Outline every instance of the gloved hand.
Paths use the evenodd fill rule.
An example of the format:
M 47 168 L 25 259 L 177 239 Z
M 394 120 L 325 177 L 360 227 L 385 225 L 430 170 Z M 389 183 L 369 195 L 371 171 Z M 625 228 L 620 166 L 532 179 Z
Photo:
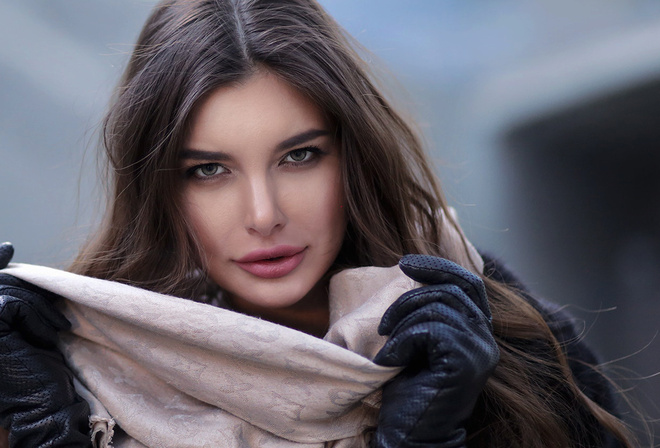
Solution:
M 58 331 L 70 328 L 70 323 L 50 302 L 58 297 L 53 294 L 10 275 L 0 273 L 0 426 L 9 429 L 9 447 L 91 447 L 88 422 L 89 414 L 88 404 L 77 395 L 73 386 L 73 377 L 56 345 Z M 5 268 L 14 249 L 6 244 L 0 245 L 0 267 Z
M 1 244 L 0 245 L 0 269 L 6 268 L 9 262 L 13 256 L 14 251 L 13 244 L 6 242 Z
M 441 258 L 423 255 L 407 255 L 400 260 L 399 265 L 402 271 L 411 278 L 426 285 L 403 294 L 384 314 L 378 330 L 381 335 L 389 335 L 388 341 L 374 359 L 375 363 L 386 366 L 405 366 L 404 370 L 384 386 L 379 422 L 371 445 L 379 448 L 404 447 L 464 447 L 466 438 L 465 423 L 472 413 L 477 399 L 499 359 L 499 350 L 492 334 L 491 317 L 484 284 L 479 277 L 456 264 Z

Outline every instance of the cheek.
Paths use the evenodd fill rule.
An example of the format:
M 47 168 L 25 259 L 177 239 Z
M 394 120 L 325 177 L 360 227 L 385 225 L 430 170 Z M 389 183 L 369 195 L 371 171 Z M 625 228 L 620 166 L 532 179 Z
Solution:
M 187 218 L 191 226 L 194 237 L 197 238 L 202 245 L 207 256 L 212 256 L 217 254 L 223 246 L 223 242 L 229 238 L 228 234 L 230 229 L 234 228 L 231 221 L 231 214 L 227 212 L 228 206 L 221 201 L 215 196 L 205 195 L 200 193 L 190 192 L 184 199 L 185 203 L 184 208 Z
M 305 220 L 310 228 L 315 233 L 314 238 L 332 245 L 341 245 L 346 225 L 346 216 L 344 206 L 344 198 L 343 187 L 338 169 L 325 172 L 323 176 L 316 176 L 301 189 L 297 196 L 298 210 L 305 216 Z M 328 250 L 333 250 L 332 246 Z
M 341 183 L 338 179 L 336 188 L 326 191 L 324 200 L 325 204 L 324 210 L 326 211 L 324 218 L 324 221 L 329 228 L 329 231 L 334 240 L 340 239 L 339 244 L 340 244 L 345 232 L 346 224 L 346 215 L 344 207 L 344 196 Z

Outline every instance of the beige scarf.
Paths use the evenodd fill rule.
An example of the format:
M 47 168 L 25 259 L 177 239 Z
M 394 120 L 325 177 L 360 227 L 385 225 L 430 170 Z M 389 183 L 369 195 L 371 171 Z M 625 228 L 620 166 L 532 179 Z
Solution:
M 322 340 L 286 327 L 220 308 L 108 281 L 85 277 L 41 266 L 11 264 L 4 272 L 40 286 L 66 298 L 62 311 L 72 323 L 71 333 L 62 334 L 61 348 L 76 377 L 76 389 L 91 405 L 92 438 L 95 447 L 231 447 L 358 447 L 367 445 L 369 434 L 377 422 L 380 387 L 400 370 L 375 365 L 371 360 L 387 339 L 376 332 L 383 311 L 403 293 L 417 286 L 396 267 L 351 269 L 335 275 L 330 282 L 330 330 Z M 471 245 L 467 254 L 461 248 L 457 232 L 452 229 L 445 232 L 445 256 L 474 270 L 481 270 L 481 259 Z

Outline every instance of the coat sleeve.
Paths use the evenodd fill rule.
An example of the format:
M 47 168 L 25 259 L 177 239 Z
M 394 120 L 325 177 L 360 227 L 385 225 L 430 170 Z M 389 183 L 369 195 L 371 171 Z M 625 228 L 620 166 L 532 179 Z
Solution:
M 563 308 L 554 303 L 533 296 L 529 290 L 503 263 L 487 255 L 483 255 L 485 266 L 484 271 L 486 275 L 493 279 L 511 286 L 520 291 L 522 295 L 543 317 L 562 348 L 576 383 L 582 392 L 605 410 L 616 417 L 620 417 L 615 398 L 614 388 L 611 382 L 598 368 L 600 361 L 595 353 L 582 337 L 582 330 L 576 319 Z M 583 446 L 600 446 L 608 448 L 613 448 L 623 446 L 588 412 L 583 409 L 582 418 L 592 420 L 588 426 L 594 429 L 594 433 L 585 437 L 592 440 L 583 440 Z

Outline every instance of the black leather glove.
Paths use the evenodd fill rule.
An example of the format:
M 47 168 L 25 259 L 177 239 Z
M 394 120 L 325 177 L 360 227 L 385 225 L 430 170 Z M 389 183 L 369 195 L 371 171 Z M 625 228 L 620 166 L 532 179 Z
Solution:
M 89 414 L 88 404 L 77 395 L 73 386 L 73 377 L 56 345 L 58 331 L 70 328 L 70 323 L 50 302 L 58 297 L 53 294 L 9 275 L 0 273 L 0 426 L 9 429 L 9 447 L 91 447 L 88 422 Z M 14 248 L 8 249 L 6 245 L 0 245 L 0 267 L 6 267 Z
M 379 329 L 380 335 L 389 335 L 388 341 L 373 361 L 383 366 L 405 366 L 404 370 L 384 386 L 379 422 L 371 445 L 378 447 L 464 447 L 466 438 L 465 423 L 473 411 L 477 398 L 499 359 L 499 351 L 492 334 L 491 317 L 484 284 L 479 277 L 456 264 L 441 258 L 423 255 L 406 255 L 398 263 L 402 271 L 411 278 L 426 285 L 403 294 L 384 314 Z

